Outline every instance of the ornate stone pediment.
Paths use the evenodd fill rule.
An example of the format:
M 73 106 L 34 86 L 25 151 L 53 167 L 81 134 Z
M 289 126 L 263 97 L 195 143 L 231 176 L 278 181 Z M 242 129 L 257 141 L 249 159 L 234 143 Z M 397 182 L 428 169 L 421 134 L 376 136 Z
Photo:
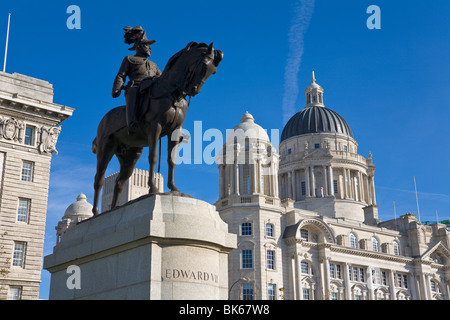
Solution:
M 439 264 L 446 265 L 450 264 L 450 250 L 440 241 L 437 243 L 428 250 L 420 257 L 422 261 L 430 261 L 428 262 Z

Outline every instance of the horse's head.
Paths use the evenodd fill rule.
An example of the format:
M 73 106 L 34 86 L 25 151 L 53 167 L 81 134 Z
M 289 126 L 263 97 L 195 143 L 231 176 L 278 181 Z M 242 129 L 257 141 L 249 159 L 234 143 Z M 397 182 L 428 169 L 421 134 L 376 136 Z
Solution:
M 186 76 L 183 88 L 187 95 L 194 96 L 200 93 L 202 86 L 209 76 L 216 73 L 216 69 L 223 58 L 223 51 L 213 49 L 213 42 L 209 46 L 203 43 L 190 42 L 185 49 L 189 54 L 189 58 L 187 64 Z

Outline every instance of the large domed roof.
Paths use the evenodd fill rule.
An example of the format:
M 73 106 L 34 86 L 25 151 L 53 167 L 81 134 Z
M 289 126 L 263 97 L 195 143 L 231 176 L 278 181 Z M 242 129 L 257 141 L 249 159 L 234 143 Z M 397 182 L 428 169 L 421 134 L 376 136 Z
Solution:
M 288 121 L 283 130 L 280 142 L 292 137 L 305 134 L 320 133 L 342 134 L 353 138 L 353 134 L 347 122 L 336 112 L 323 106 L 314 105 L 305 108 L 297 113 Z

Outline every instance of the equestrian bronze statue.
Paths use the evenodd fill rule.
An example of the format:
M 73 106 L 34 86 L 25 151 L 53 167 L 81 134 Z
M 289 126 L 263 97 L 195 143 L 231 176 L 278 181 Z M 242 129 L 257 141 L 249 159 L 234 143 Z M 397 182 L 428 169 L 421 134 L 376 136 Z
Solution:
M 213 49 L 213 44 L 190 42 L 187 46 L 169 59 L 163 71 L 159 77 L 151 77 L 140 81 L 136 112 L 136 127 L 132 131 L 128 130 L 126 106 L 117 107 L 109 111 L 100 122 L 97 131 L 97 135 L 93 142 L 92 151 L 97 155 L 97 170 L 94 183 L 94 191 L 93 214 L 98 215 L 99 195 L 105 179 L 104 175 L 108 165 L 114 155 L 119 159 L 120 171 L 115 182 L 111 210 L 117 206 L 119 196 L 125 183 L 131 175 L 135 166 L 145 147 L 149 147 L 149 194 L 158 193 L 154 177 L 155 166 L 158 160 L 158 143 L 162 137 L 168 136 L 168 173 L 167 186 L 174 194 L 181 194 L 175 185 L 174 178 L 174 173 L 176 157 L 176 149 L 183 138 L 181 130 L 189 106 L 185 96 L 194 96 L 200 93 L 202 86 L 209 76 L 216 73 L 216 69 L 223 58 L 222 51 Z

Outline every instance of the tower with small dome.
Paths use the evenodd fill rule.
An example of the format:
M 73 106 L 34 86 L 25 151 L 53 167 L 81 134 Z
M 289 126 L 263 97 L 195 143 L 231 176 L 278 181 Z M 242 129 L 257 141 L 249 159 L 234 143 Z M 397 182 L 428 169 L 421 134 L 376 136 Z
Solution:
M 93 216 L 92 209 L 93 208 L 92 204 L 88 203 L 86 195 L 81 192 L 77 197 L 75 202 L 68 206 L 62 218 L 58 223 L 55 228 L 57 232 L 56 234 L 57 238 L 55 243 L 58 244 L 68 228 L 75 225 L 80 222 Z

